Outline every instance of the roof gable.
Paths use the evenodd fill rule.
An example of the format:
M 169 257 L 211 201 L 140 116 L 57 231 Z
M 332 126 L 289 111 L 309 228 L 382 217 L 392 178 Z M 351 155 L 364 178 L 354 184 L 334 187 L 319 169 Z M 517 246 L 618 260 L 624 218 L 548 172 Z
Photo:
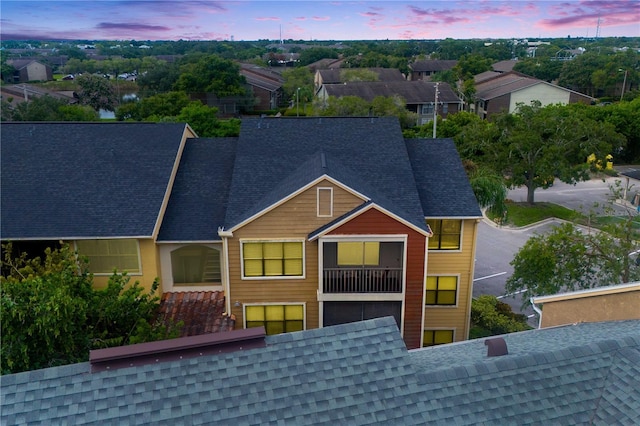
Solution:
M 329 176 L 377 202 L 419 228 L 426 229 L 417 190 L 397 119 L 393 118 L 317 118 L 279 118 L 247 120 L 243 121 L 225 221 L 225 229 L 233 229 L 256 214 L 322 176 Z
M 1 234 L 3 239 L 63 239 L 129 237 L 153 237 L 166 201 L 188 127 L 184 124 L 130 123 L 47 123 L 7 122 L 2 124 L 1 164 L 2 213 Z

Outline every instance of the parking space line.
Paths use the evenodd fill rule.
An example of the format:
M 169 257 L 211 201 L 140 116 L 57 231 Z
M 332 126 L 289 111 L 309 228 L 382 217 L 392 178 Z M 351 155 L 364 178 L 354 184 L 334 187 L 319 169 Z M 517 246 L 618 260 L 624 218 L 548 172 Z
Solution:
M 508 272 L 500 272 L 502 273 L 498 273 L 487 276 L 482 277 L 474 279 L 473 280 L 474 282 L 486 279 L 491 278 L 498 276 L 500 276 L 505 274 Z

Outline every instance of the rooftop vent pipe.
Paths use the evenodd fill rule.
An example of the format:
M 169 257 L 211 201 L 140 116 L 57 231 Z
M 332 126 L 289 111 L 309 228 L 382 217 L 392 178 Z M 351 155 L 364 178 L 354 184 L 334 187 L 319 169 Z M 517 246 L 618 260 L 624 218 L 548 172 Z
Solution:
M 485 340 L 485 346 L 488 346 L 488 350 L 487 357 L 493 357 L 507 355 L 508 351 L 506 343 L 503 338 L 494 338 Z

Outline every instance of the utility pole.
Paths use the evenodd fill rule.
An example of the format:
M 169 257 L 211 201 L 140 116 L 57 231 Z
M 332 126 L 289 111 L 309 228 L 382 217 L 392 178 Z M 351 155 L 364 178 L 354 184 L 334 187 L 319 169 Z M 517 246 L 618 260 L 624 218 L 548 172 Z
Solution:
M 623 100 L 624 90 L 625 92 L 626 82 L 627 78 L 628 70 L 624 70 L 624 75 L 623 83 L 621 91 L 620 100 L 621 101 Z M 619 71 L 623 71 L 622 69 L 619 69 Z
M 433 136 L 434 140 L 436 138 L 437 118 L 438 99 L 439 89 L 438 91 L 439 84 L 437 81 L 435 84 L 435 97 L 433 113 Z
M 300 87 L 298 87 L 296 91 L 296 116 L 299 117 L 299 95 Z

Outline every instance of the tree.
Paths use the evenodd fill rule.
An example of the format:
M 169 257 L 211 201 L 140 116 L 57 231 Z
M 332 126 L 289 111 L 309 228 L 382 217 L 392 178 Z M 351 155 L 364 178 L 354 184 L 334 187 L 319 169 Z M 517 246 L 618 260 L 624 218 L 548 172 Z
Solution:
M 232 119 L 224 123 L 217 118 L 218 109 L 204 105 L 199 102 L 192 102 L 182 109 L 177 117 L 177 122 L 187 122 L 200 137 L 215 137 L 238 136 L 240 132 L 240 119 Z
M 105 78 L 100 76 L 89 74 L 82 74 L 75 79 L 79 87 L 77 94 L 79 100 L 81 104 L 90 106 L 97 111 L 101 109 L 109 111 L 115 111 L 118 100 L 113 85 Z
M 558 293 L 564 291 L 573 291 L 640 280 L 640 268 L 630 254 L 637 250 L 640 236 L 634 212 L 629 208 L 625 217 L 609 216 L 609 222 L 596 228 L 582 226 L 575 223 L 566 223 L 556 227 L 548 234 L 535 236 L 529 239 L 515 256 L 511 263 L 514 268 L 513 275 L 507 279 L 506 290 L 511 293 L 522 292 L 523 304 L 528 304 L 531 297 Z M 613 197 L 618 197 L 619 188 L 615 188 Z M 592 212 L 589 217 L 590 222 L 596 220 Z
M 483 295 L 472 300 L 471 313 L 471 323 L 470 338 L 478 338 L 527 330 L 532 328 L 527 323 L 527 316 L 520 314 L 515 314 L 509 305 L 498 300 L 495 296 L 487 295 Z
M 152 96 L 145 98 L 138 102 L 130 102 L 122 104 L 116 111 L 116 118 L 120 121 L 126 120 L 143 121 L 158 121 L 167 117 L 176 117 L 184 107 L 190 104 L 190 100 L 186 93 L 177 91 L 173 91 Z
M 229 60 L 223 59 L 216 55 L 206 55 L 188 58 L 186 63 L 180 67 L 180 75 L 176 83 L 175 88 L 189 93 L 213 93 L 219 98 L 231 96 L 244 95 L 245 93 L 244 84 L 246 83 L 245 78 L 241 75 L 239 66 L 234 62 Z
M 21 102 L 13 108 L 7 104 L 3 109 L 2 119 L 9 121 L 94 121 L 98 119 L 98 113 L 88 106 L 74 105 L 69 105 L 67 101 L 55 98 L 49 95 L 31 98 L 28 102 Z
M 14 258 L 12 244 L 3 245 L 2 275 L 0 279 L 0 308 L 2 312 L 0 355 L 0 367 L 2 374 L 11 373 L 89 360 L 89 351 L 92 349 L 179 336 L 179 324 L 168 328 L 154 321 L 159 298 L 155 295 L 157 282 L 148 294 L 137 282 L 130 285 L 128 275 L 114 273 L 105 289 L 96 291 L 92 285 L 92 275 L 88 273 L 86 260 L 79 258 L 66 244 L 58 249 L 46 249 L 44 258 L 29 258 L 23 253 Z
M 594 154 L 598 160 L 604 162 L 606 157 L 624 145 L 624 137 L 616 132 L 612 124 L 597 122 L 576 110 L 560 105 L 549 105 L 543 108 L 537 100 L 528 105 L 520 104 L 517 112 L 512 114 L 505 113 L 498 116 L 495 121 L 501 133 L 498 143 L 486 145 L 482 147 L 488 162 L 508 177 L 508 185 L 512 187 L 523 185 L 527 186 L 527 203 L 534 203 L 535 189 L 550 187 L 556 178 L 566 183 L 572 183 L 589 178 L 590 165 L 585 161 L 589 155 Z
M 322 59 L 326 59 L 328 58 L 335 59 L 339 58 L 338 53 L 335 49 L 323 47 L 311 47 L 313 48 L 304 49 L 300 54 L 299 58 L 299 62 L 300 66 L 305 66 Z

